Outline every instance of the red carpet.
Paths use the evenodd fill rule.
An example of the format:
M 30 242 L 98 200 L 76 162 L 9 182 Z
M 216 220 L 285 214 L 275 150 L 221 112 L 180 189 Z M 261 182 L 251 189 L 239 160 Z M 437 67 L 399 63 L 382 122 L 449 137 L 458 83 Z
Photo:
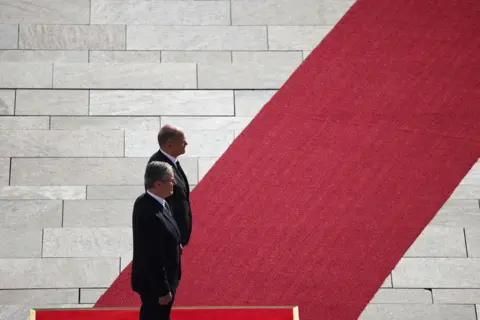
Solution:
M 480 155 L 480 0 L 449 0 L 397 1 L 359 0 L 256 117 L 195 189 L 192 196 L 194 219 L 193 238 L 183 257 L 184 273 L 176 305 L 299 305 L 301 320 L 337 319 L 356 319 L 400 258 L 443 204 Z M 98 302 L 98 306 L 137 305 L 139 300 L 129 289 L 128 267 Z
M 171 317 L 172 320 L 245 320 L 298 320 L 298 309 L 290 307 L 281 307 L 277 308 L 234 308 L 198 309 L 173 309 Z M 37 309 L 30 320 L 110 320 L 138 320 L 138 309 L 107 309 L 98 308 L 94 309 Z

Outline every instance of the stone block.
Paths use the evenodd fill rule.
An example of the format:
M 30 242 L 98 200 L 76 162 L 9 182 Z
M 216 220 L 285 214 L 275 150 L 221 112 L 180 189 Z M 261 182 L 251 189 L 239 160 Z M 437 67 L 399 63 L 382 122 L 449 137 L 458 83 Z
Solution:
M 94 304 L 97 302 L 100 297 L 106 290 L 106 288 L 97 288 L 91 289 L 87 288 L 83 288 L 81 289 L 80 290 L 80 303 L 83 304 L 87 303 Z
M 275 65 L 288 64 L 299 66 L 303 59 L 301 51 L 236 51 L 232 53 L 232 59 L 233 63 L 245 63 L 254 62 L 260 64 L 271 64 Z
M 99 129 L 97 130 L 106 129 L 120 129 L 143 130 L 159 130 L 160 126 L 160 121 L 158 117 L 98 117 L 92 116 L 88 117 L 56 116 L 52 116 L 50 128 L 54 130 L 64 130 Z
M 5 228 L 0 228 L 0 259 L 9 258 L 32 258 L 41 256 L 42 244 L 41 246 L 42 238 L 42 231 L 41 229 Z
M 101 185 L 97 186 L 91 185 L 87 187 L 87 200 L 129 200 L 133 201 L 140 195 L 145 191 L 143 185 L 131 186 L 109 186 Z
M 313 50 L 331 30 L 332 26 L 268 26 L 268 44 L 269 50 Z
M 99 228 L 106 227 L 110 228 L 117 227 L 131 227 L 132 213 L 135 198 L 130 200 L 79 200 L 65 201 L 64 206 L 64 215 L 63 226 L 67 228 Z
M 234 140 L 234 134 L 233 130 L 198 130 L 194 131 L 185 129 L 186 137 L 189 144 L 186 149 L 185 157 L 217 157 L 223 154 L 223 153 Z M 141 131 L 126 131 L 125 136 L 125 157 L 146 157 L 151 155 L 156 149 L 158 151 L 157 132 Z
M 161 51 L 161 62 L 169 62 L 186 63 L 190 62 L 197 63 L 229 63 L 232 61 L 231 52 L 229 51 Z
M 385 288 L 381 288 L 375 295 L 370 302 L 372 304 L 432 304 L 432 296 L 431 291 L 423 289 L 403 289 Z
M 18 45 L 18 25 L 14 24 L 0 24 L 0 49 L 17 49 Z M 1 11 L 2 5 L 0 2 L 0 18 L 2 14 Z M 0 57 L 0 61 L 2 61 L 1 59 Z
M 91 92 L 90 97 L 90 115 L 120 115 L 153 116 L 157 115 L 180 116 L 187 115 L 191 116 L 234 115 L 233 91 L 183 90 L 150 91 L 148 90 L 135 91 L 119 90 L 112 91 L 96 90 Z
M 61 62 L 88 63 L 88 51 L 73 51 L 51 50 L 0 50 L 0 62 L 26 62 L 30 63 L 47 62 Z
M 160 51 L 90 51 L 89 62 L 94 63 L 160 63 Z
M 433 300 L 435 304 L 480 304 L 480 289 L 433 289 L 432 292 L 433 296 Z
M 480 259 L 472 258 L 402 258 L 392 272 L 393 286 L 397 288 L 479 288 L 480 286 Z
M 350 0 L 346 1 L 329 1 L 307 0 L 299 0 L 295 1 L 287 0 L 265 0 L 261 1 L 255 0 L 232 0 L 232 24 L 235 25 L 329 25 L 335 25 L 346 12 L 354 2 Z
M 0 290 L 0 304 L 8 304 L 12 305 L 19 304 L 24 304 L 30 306 L 48 304 L 73 304 L 78 303 L 79 289 L 33 289 L 31 290 L 25 289 L 23 290 Z
M 461 184 L 455 189 L 450 198 L 451 199 L 480 199 L 480 185 L 469 185 Z
M 123 131 L 119 130 L 99 131 L 93 131 L 79 130 L 75 131 L 59 130 L 0 130 L 0 157 L 101 157 L 103 156 L 108 157 L 123 156 L 124 140 Z
M 427 226 L 407 251 L 404 257 L 467 257 L 464 232 L 463 228 L 458 228 L 435 226 Z
M 88 90 L 17 90 L 16 105 L 16 115 L 88 115 L 89 99 L 89 94 Z
M 38 24 L 34 25 L 21 25 L 19 37 L 19 49 L 37 49 L 60 50 L 125 50 L 125 26 L 119 25 L 61 25 Z
M 4 186 L 0 188 L 0 200 L 53 200 L 76 199 L 86 199 L 86 188 L 81 186 Z
M 41 259 L 31 258 L 29 259 L 0 259 L 0 289 L 39 289 L 52 288 L 99 287 L 108 287 L 119 274 L 119 258 L 63 258 Z
M 239 117 L 254 117 L 273 96 L 276 92 L 276 90 L 235 90 L 235 115 Z
M 267 50 L 267 31 L 265 26 L 140 26 L 132 25 L 127 27 L 127 50 L 175 50 L 200 51 L 231 50 Z
M 62 201 L 58 200 L 0 200 L 0 228 L 8 228 L 17 229 L 21 228 L 26 229 L 37 229 L 57 227 L 61 227 L 62 221 Z
M 255 63 L 234 63 L 230 64 L 198 64 L 198 89 L 279 89 L 291 75 L 297 66 L 293 63 L 279 65 L 273 64 L 266 65 Z
M 114 0 L 92 0 L 91 21 L 92 24 L 114 24 L 137 25 L 209 25 L 230 25 L 230 3 L 226 1 L 170 1 L 128 0 L 119 2 Z
M 49 117 L 45 116 L 2 116 L 0 119 L 0 130 L 49 130 Z
M 0 186 L 7 186 L 9 185 L 10 173 L 10 158 L 0 158 Z
M 196 69 L 196 65 L 191 63 L 182 64 L 178 63 L 148 64 L 149 63 L 141 64 L 132 63 L 128 64 L 92 63 L 85 64 L 81 63 L 64 64 L 62 63 L 54 63 L 54 69 L 53 84 L 54 88 L 72 89 L 72 88 L 95 89 L 191 89 L 197 88 Z
M 199 158 L 198 162 L 199 162 L 198 166 L 199 168 L 198 172 L 199 180 L 200 181 L 210 169 L 211 169 L 218 159 L 218 157 L 213 157 L 211 158 Z
M 475 307 L 472 305 L 437 305 L 407 304 L 369 304 L 364 310 L 358 320 L 377 320 L 381 319 L 396 320 L 421 320 L 425 319 L 446 320 L 476 320 Z
M 44 229 L 42 257 L 50 258 L 55 257 L 59 258 L 64 257 L 118 257 L 132 249 L 132 235 L 131 228 L 55 228 Z M 104 212 L 105 215 L 112 214 L 109 212 Z
M 90 17 L 90 0 L 4 0 L 0 2 L 0 23 L 40 24 L 44 23 L 49 24 L 88 24 Z
M 52 88 L 52 63 L 16 63 L 2 62 L 0 65 L 0 88 Z
M 15 90 L 0 90 L 0 114 L 1 116 L 6 115 L 12 115 L 14 114 L 15 106 Z
M 94 185 L 142 185 L 144 172 L 148 158 L 65 158 L 16 158 L 12 159 L 12 167 L 11 184 L 27 186 L 30 185 Z M 152 149 L 151 151 L 152 155 L 156 151 Z
M 209 117 L 170 117 L 166 116 L 161 118 L 161 125 L 170 124 L 178 126 L 182 128 L 188 128 L 188 130 L 242 130 L 249 124 L 253 117 Z
M 480 227 L 470 227 L 470 226 L 465 229 L 465 233 L 468 256 L 471 257 L 480 257 Z

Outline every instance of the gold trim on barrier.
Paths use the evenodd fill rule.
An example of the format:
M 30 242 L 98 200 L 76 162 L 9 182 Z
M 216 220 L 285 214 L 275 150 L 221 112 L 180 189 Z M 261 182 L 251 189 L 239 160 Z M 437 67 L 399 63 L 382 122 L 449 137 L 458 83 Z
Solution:
M 30 311 L 29 320 L 35 320 L 36 318 L 36 313 L 35 309 L 30 309 Z

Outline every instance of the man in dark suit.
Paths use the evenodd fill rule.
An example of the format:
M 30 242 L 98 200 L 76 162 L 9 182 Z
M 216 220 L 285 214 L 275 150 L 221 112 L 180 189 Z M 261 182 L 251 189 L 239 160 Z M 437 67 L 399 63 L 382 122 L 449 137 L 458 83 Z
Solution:
M 132 289 L 140 295 L 142 303 L 140 310 L 140 320 L 170 320 L 170 313 L 181 276 L 181 249 L 180 232 L 173 216 L 170 208 L 165 199 L 173 193 L 175 181 L 172 167 L 168 163 L 155 161 L 147 165 L 144 178 L 147 191 L 138 197 L 134 203 L 132 220 L 133 232 L 133 252 L 131 281 Z
M 171 207 L 174 214 L 175 219 L 180 230 L 182 248 L 188 244 L 192 230 L 192 215 L 189 197 L 190 192 L 188 179 L 178 160 L 179 156 L 185 153 L 185 149 L 188 144 L 185 137 L 183 130 L 177 127 L 170 125 L 164 125 L 158 134 L 159 150 L 149 158 L 149 163 L 152 161 L 161 161 L 169 163 L 173 167 L 176 184 L 175 184 L 172 195 L 165 199 Z

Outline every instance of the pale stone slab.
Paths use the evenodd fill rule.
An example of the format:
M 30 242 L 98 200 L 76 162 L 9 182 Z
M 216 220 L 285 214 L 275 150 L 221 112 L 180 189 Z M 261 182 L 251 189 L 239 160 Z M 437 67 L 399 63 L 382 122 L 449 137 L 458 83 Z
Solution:
M 23 304 L 33 306 L 33 305 L 52 304 L 73 304 L 78 303 L 79 289 L 41 289 L 23 290 L 19 290 L 0 290 L 0 304 Z
M 139 185 L 143 184 L 143 176 L 148 158 L 112 158 L 107 158 L 16 158 L 12 159 L 12 167 L 11 184 L 14 185 L 80 185 Z M 152 148 L 151 152 L 152 154 L 156 151 Z
M 370 302 L 372 304 L 432 304 L 432 296 L 431 291 L 423 289 L 387 289 L 381 288 L 375 295 Z
M 84 287 L 108 287 L 119 274 L 119 258 L 55 258 L 53 259 L 0 259 L 0 289 L 43 288 L 61 288 Z
M 111 91 L 95 90 L 90 93 L 90 115 L 138 115 L 149 116 L 162 115 L 175 116 L 190 115 L 188 116 L 234 115 L 233 91 L 184 90 L 150 91 L 131 91 L 121 90 Z
M 480 259 L 470 258 L 402 258 L 392 272 L 393 286 L 397 288 L 405 287 L 410 288 L 476 288 L 480 287 Z
M 21 157 L 98 157 L 106 156 L 107 157 L 123 156 L 124 139 L 122 130 L 99 131 L 97 130 L 93 131 L 81 130 L 76 131 L 58 130 L 0 130 L 0 156 Z
M 427 226 L 407 251 L 404 257 L 466 257 L 467 255 L 465 243 L 465 237 L 463 228 L 457 228 L 434 226 Z
M 0 63 L 0 87 L 5 88 L 52 88 L 52 75 L 53 69 L 51 63 L 12 63 L 8 62 L 4 63 Z
M 161 62 L 169 62 L 186 63 L 190 62 L 197 63 L 229 63 L 232 61 L 231 52 L 229 51 L 161 51 Z
M 439 304 L 480 304 L 480 289 L 432 289 L 434 303 Z
M 162 1 L 140 0 L 126 0 L 121 2 L 114 0 L 92 0 L 91 23 L 94 24 L 158 25 L 230 25 L 230 3 L 226 1 Z
M 88 51 L 76 51 L 42 50 L 4 50 L 0 52 L 0 62 L 72 62 L 77 63 L 81 62 L 86 63 L 88 62 Z
M 217 157 L 224 153 L 224 152 L 233 141 L 234 139 L 234 134 L 233 130 L 189 130 L 185 129 L 187 140 L 189 144 L 186 148 L 185 156 L 190 157 Z M 154 151 L 158 149 L 157 132 L 139 131 L 125 131 L 125 157 L 143 157 L 150 156 Z
M 303 53 L 303 60 L 304 60 L 309 56 L 312 51 L 313 50 L 304 50 Z
M 459 184 L 474 185 L 480 185 L 480 160 L 473 165 L 473 166 Z
M 60 227 L 62 222 L 62 201 L 58 200 L 0 200 L 0 228 L 9 228 L 40 229 L 48 227 Z
M 38 49 L 61 50 L 125 50 L 125 26 L 119 25 L 50 25 L 46 24 L 44 25 L 39 24 L 35 25 L 21 25 L 19 37 L 19 49 Z
M 121 270 L 124 270 L 131 262 L 133 258 L 133 251 L 134 250 L 130 251 L 121 256 L 120 259 Z M 193 190 L 193 188 L 190 189 Z
M 90 53 L 89 62 L 96 63 L 160 63 L 160 51 L 91 51 Z
M 0 158 L 0 186 L 5 186 L 9 185 L 10 173 L 10 158 Z
M 85 117 L 52 116 L 50 128 L 57 130 L 68 130 L 91 129 L 120 129 L 143 130 L 159 130 L 160 126 L 160 122 L 158 117 L 97 117 L 93 116 Z
M 21 304 L 14 304 L 12 305 L 0 305 L 0 320 L 31 320 L 30 315 L 30 310 L 32 307 L 31 305 Z M 41 304 L 36 307 L 49 308 L 56 308 L 54 309 L 62 308 L 66 308 L 70 309 L 75 308 L 90 308 L 94 306 L 90 304 L 60 304 L 51 303 L 47 304 Z M 78 289 L 77 294 L 78 296 Z
M 432 320 L 476 320 L 475 306 L 471 305 L 444 305 L 400 304 L 369 304 L 364 310 L 358 320 L 423 320 L 427 319 Z
M 296 65 L 298 66 L 303 61 L 302 52 L 300 51 L 236 51 L 232 53 L 232 61 L 235 63 L 248 63 L 253 62 L 261 64 L 282 64 L 286 63 Z
M 459 185 L 452 194 L 450 198 L 451 199 L 480 199 L 480 185 L 468 185 L 462 184 L 464 185 Z
M 468 255 L 470 257 L 480 257 L 480 228 L 478 227 L 468 227 L 465 229 L 465 233 Z
M 113 89 L 193 89 L 197 87 L 196 70 L 196 65 L 192 63 L 182 63 L 142 64 L 132 63 L 128 64 L 96 63 L 90 63 L 86 64 L 80 63 L 65 64 L 61 63 L 54 63 L 54 69 L 53 84 L 54 88 Z
M 132 233 L 131 228 L 55 228 L 53 229 L 44 229 L 42 257 L 118 257 L 132 249 Z M 103 214 L 107 215 L 111 212 L 106 212 Z
M 232 10 L 232 24 L 235 25 L 335 25 L 346 12 L 355 1 L 330 1 L 308 0 L 298 0 L 294 1 L 288 0 L 231 0 Z
M 49 117 L 45 116 L 2 116 L 0 119 L 0 130 L 49 130 Z
M 203 51 L 228 50 L 267 50 L 267 31 L 265 26 L 170 26 L 132 26 L 127 26 L 127 50 L 188 50 L 195 51 L 199 50 Z
M 2 244 L 0 247 L 0 258 L 32 258 L 41 256 L 42 244 L 41 246 L 42 238 L 42 229 L 33 230 L 35 229 L 11 228 L 0 228 L 0 243 Z
M 461 227 L 459 228 L 471 227 L 480 228 L 480 213 L 438 213 L 430 223 L 430 225 L 444 226 L 451 227 Z
M 39 24 L 43 23 L 52 24 L 88 24 L 90 17 L 90 0 L 2 0 L 0 3 L 0 23 L 17 23 L 26 24 L 24 23 Z
M 145 191 L 143 184 L 136 186 L 87 186 L 87 200 L 127 200 L 134 200 Z
M 269 50 L 313 50 L 331 30 L 333 28 L 329 26 L 268 26 L 268 44 Z
M 86 188 L 81 186 L 12 186 L 0 187 L 0 200 L 53 200 L 76 199 L 86 199 Z
M 107 289 L 108 288 L 97 288 L 93 289 L 81 288 L 80 291 L 80 303 L 83 304 L 87 303 L 94 304 L 97 302 L 100 297 L 104 294 Z
M 275 90 L 235 90 L 235 115 L 239 117 L 243 117 L 247 116 L 254 117 L 273 96 L 277 91 Z
M 89 98 L 89 94 L 88 90 L 17 90 L 16 105 L 16 115 L 88 115 Z
M 130 227 L 132 222 L 132 211 L 135 198 L 130 200 L 79 200 L 65 201 L 64 206 L 64 215 L 63 226 L 70 228 L 77 228 L 126 227 Z
M 0 90 L 0 115 L 12 115 L 14 114 L 15 104 L 15 91 L 13 90 Z
M 218 157 L 214 157 L 210 158 L 199 158 L 199 162 L 198 167 L 199 167 L 198 171 L 199 181 L 204 177 L 207 172 L 211 169 L 218 159 Z
M 243 130 L 251 121 L 254 117 L 170 117 L 161 117 L 161 125 L 170 124 L 191 130 Z
M 477 199 L 448 199 L 445 203 L 441 208 L 437 214 L 444 213 L 476 213 L 480 215 L 480 207 L 479 203 Z
M 18 45 L 18 25 L 14 24 L 0 24 L 0 49 L 16 49 Z M 2 4 L 0 1 L 0 18 L 2 14 L 1 12 Z
M 295 63 L 286 63 L 281 65 L 273 64 L 263 65 L 265 64 L 251 63 L 213 64 L 198 64 L 198 89 L 276 89 L 280 88 L 296 69 Z
M 384 281 L 381 286 L 381 288 L 391 288 L 393 287 L 391 275 L 389 275 Z

